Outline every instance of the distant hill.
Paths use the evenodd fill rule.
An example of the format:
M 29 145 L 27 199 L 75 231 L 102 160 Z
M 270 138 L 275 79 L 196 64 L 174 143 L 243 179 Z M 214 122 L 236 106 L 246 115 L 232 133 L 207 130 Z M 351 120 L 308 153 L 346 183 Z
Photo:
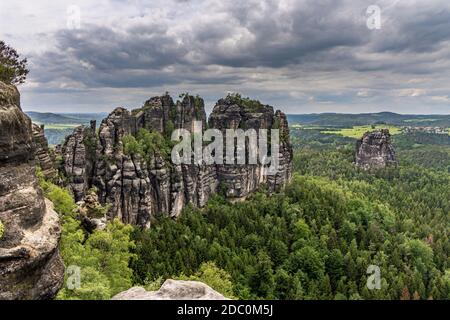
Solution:
M 450 127 L 450 115 L 407 115 L 388 112 L 381 112 L 379 113 L 347 114 L 330 113 L 314 114 L 308 114 L 288 115 L 288 120 L 290 124 L 316 125 L 321 126 L 340 126 L 344 127 L 353 126 L 379 124 L 386 124 L 408 126 L 427 126 Z
M 59 114 L 51 113 L 44 113 L 29 111 L 30 112 L 25 112 L 31 119 L 33 122 L 41 124 L 76 124 L 80 123 L 80 120 L 75 118 L 71 118 L 71 117 Z
M 102 120 L 107 117 L 108 113 L 45 113 L 31 111 L 25 112 L 31 119 L 35 123 L 45 125 L 45 134 L 50 145 L 56 145 L 62 143 L 67 135 L 71 134 L 73 132 L 74 128 L 80 125 L 89 125 L 90 120 L 97 120 L 97 128 Z
M 98 123 L 108 115 L 107 113 L 44 113 L 32 111 L 27 111 L 29 112 L 25 112 L 32 120 L 33 122 L 41 124 L 88 124 L 92 120 L 96 120 Z

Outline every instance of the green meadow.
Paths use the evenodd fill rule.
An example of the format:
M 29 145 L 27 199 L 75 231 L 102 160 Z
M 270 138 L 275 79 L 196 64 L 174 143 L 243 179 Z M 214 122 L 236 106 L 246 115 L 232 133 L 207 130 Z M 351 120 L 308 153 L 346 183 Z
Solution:
M 387 125 L 378 125 L 376 126 L 367 125 L 363 126 L 355 126 L 351 128 L 345 128 L 337 130 L 331 131 L 323 131 L 320 133 L 329 134 L 333 134 L 340 135 L 346 137 L 354 138 L 358 139 L 362 137 L 366 132 L 375 130 L 376 129 L 389 129 L 389 132 L 393 135 L 400 134 L 401 132 L 401 128 L 397 126 Z

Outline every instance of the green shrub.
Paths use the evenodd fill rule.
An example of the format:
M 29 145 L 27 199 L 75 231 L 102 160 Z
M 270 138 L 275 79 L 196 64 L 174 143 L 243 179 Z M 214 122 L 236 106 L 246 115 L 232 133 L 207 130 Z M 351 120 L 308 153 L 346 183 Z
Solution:
M 233 285 L 231 275 L 225 271 L 217 267 L 214 262 L 206 262 L 201 265 L 199 271 L 193 275 L 188 277 L 189 276 L 180 275 L 177 279 L 181 280 L 198 281 L 202 282 L 206 284 L 212 288 L 226 297 L 231 299 L 235 299 L 233 291 Z
M 89 216 L 95 218 L 103 218 L 109 211 L 112 207 L 112 204 L 100 205 L 100 204 L 96 206 L 89 212 Z
M 4 234 L 4 226 L 2 222 L 0 220 L 0 240 L 1 240 Z
M 123 150 L 126 155 L 138 155 L 136 154 L 144 155 L 144 153 L 142 147 L 135 137 L 131 135 L 125 135 L 122 139 L 123 146 Z
M 257 100 L 253 100 L 248 97 L 245 98 L 240 95 L 242 94 L 236 93 L 230 93 L 232 94 L 228 94 L 228 98 L 234 103 L 244 107 L 246 112 L 255 113 L 263 111 L 264 107 L 265 107 L 261 102 Z
M 51 182 L 50 181 L 46 181 L 44 177 L 40 168 L 36 168 L 36 173 L 40 185 L 44 192 L 45 197 L 49 199 L 54 205 L 55 211 L 64 216 L 70 216 L 75 217 L 77 207 L 73 198 L 69 190 L 59 187 Z
M 70 289 L 65 286 L 58 294 L 57 299 L 110 299 L 113 295 L 132 287 L 132 271 L 128 266 L 130 260 L 134 255 L 130 252 L 134 247 L 134 243 L 131 239 L 132 226 L 122 224 L 119 220 L 108 222 L 106 230 L 97 230 L 90 234 L 86 234 L 76 217 L 76 205 L 69 191 L 43 179 L 42 173 L 38 168 L 37 173 L 41 187 L 44 191 L 45 196 L 54 203 L 55 211 L 60 214 L 62 222 L 62 232 L 60 246 L 60 252 L 66 267 L 74 265 L 81 269 L 81 287 Z
M 147 159 L 153 158 L 157 155 L 161 156 L 166 159 L 168 158 L 171 152 L 171 146 L 170 142 L 163 137 L 159 132 L 151 131 L 151 132 L 145 129 L 140 129 L 136 137 L 129 135 L 124 136 L 122 139 L 124 153 L 128 155 L 134 155 L 138 154 Z

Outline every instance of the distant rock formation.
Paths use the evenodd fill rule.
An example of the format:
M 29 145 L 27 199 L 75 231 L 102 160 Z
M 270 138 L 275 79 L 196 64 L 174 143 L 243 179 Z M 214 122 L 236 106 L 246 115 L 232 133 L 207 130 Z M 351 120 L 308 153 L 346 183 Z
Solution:
M 147 100 L 143 107 L 131 112 L 123 108 L 117 108 L 102 122 L 97 135 L 94 128 L 78 127 L 72 135 L 68 136 L 62 148 L 63 170 L 68 180 L 68 185 L 73 191 L 76 201 L 81 201 L 88 189 L 95 186 L 101 203 L 110 203 L 112 207 L 109 213 L 110 218 L 116 217 L 127 223 L 149 227 L 151 218 L 160 214 L 177 217 L 188 203 L 202 208 L 221 185 L 224 187 L 229 198 L 243 199 L 264 183 L 272 193 L 281 188 L 290 180 L 292 172 L 292 147 L 289 140 L 289 131 L 286 116 L 280 111 L 274 112 L 272 107 L 257 103 L 253 106 L 246 106 L 247 101 L 229 97 L 219 100 L 207 122 L 203 98 L 185 95 L 175 103 L 168 94 Z M 222 130 L 238 128 L 247 129 L 280 129 L 280 167 L 275 175 L 264 175 L 265 166 L 259 165 L 237 165 L 226 166 L 198 164 L 188 164 L 174 165 L 170 160 L 159 155 L 144 160 L 139 154 L 130 155 L 124 154 L 122 140 L 125 135 L 136 136 L 140 129 L 158 132 L 167 137 L 172 133 L 173 129 L 182 128 L 194 132 L 194 121 L 202 121 L 204 131 L 208 127 Z
M 39 187 L 35 173 L 33 132 L 31 120 L 23 113 L 20 107 L 20 96 L 17 88 L 0 82 L 0 220 L 4 226 L 4 233 L 0 241 L 0 299 L 49 299 L 54 297 L 62 285 L 64 276 L 64 267 L 58 251 L 58 245 L 60 237 L 60 230 L 59 219 L 50 202 L 44 199 L 42 191 Z
M 48 142 L 45 136 L 43 127 L 34 123 L 32 125 L 33 141 L 35 149 L 35 158 L 36 162 L 41 168 L 44 175 L 46 179 L 54 179 L 57 177 L 58 173 L 54 166 L 55 161 L 50 154 Z
M 166 280 L 160 290 L 156 291 L 147 291 L 141 287 L 134 287 L 128 290 L 118 294 L 111 299 L 113 300 L 229 300 L 219 293 L 215 291 L 207 285 L 200 282 L 194 281 Z
M 383 129 L 370 132 L 366 132 L 362 138 L 362 139 L 357 142 L 356 151 L 356 160 L 355 162 L 356 166 L 365 170 L 374 169 L 380 169 L 392 165 L 396 165 L 397 163 L 394 149 L 391 143 L 391 136 L 388 129 Z

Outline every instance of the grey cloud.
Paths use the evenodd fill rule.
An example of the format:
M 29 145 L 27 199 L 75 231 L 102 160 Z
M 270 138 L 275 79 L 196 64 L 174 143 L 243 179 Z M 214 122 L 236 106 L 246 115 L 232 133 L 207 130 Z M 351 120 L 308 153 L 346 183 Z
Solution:
M 277 1 L 266 1 L 267 6 L 258 5 L 259 1 L 250 1 L 226 6 L 226 10 L 219 20 L 196 21 L 192 26 L 192 30 L 180 31 L 179 36 L 169 32 L 170 24 L 166 21 L 150 21 L 134 24 L 130 27 L 124 26 L 125 30 L 116 30 L 103 26 L 87 25 L 80 31 L 63 30 L 56 34 L 58 53 L 49 52 L 40 57 L 39 64 L 46 64 L 46 70 L 53 70 L 48 64 L 56 63 L 60 66 L 64 65 L 67 71 L 57 70 L 89 85 L 101 84 L 112 85 L 107 76 L 119 70 L 123 73 L 123 85 L 128 86 L 138 82 L 144 85 L 152 85 L 147 81 L 142 82 L 138 77 L 130 83 L 127 75 L 136 76 L 136 70 L 148 71 L 148 76 L 156 72 L 163 83 L 170 77 L 177 76 L 186 80 L 195 79 L 195 75 L 168 73 L 160 70 L 170 66 L 177 70 L 181 66 L 190 66 L 193 70 L 196 66 L 219 65 L 237 68 L 250 67 L 264 67 L 279 68 L 295 64 L 299 64 L 315 60 L 318 55 L 334 55 L 333 49 L 340 47 L 353 47 L 364 43 L 364 29 L 353 21 L 335 17 L 335 12 L 324 10 L 337 2 L 329 0 L 323 1 L 318 5 L 312 1 L 305 7 L 296 7 L 286 13 L 272 16 L 277 10 Z M 247 35 L 247 39 L 238 39 L 230 50 L 223 44 L 243 32 Z M 91 73 L 79 68 L 80 64 L 93 69 Z M 97 78 L 89 81 L 86 77 L 87 73 Z M 82 74 L 75 75 L 77 69 Z M 41 81 L 46 79 L 43 74 Z
M 56 91 L 61 83 L 66 84 L 58 90 L 79 90 L 97 88 L 136 88 L 187 87 L 203 91 L 209 96 L 235 88 L 292 105 L 298 98 L 286 98 L 290 91 L 305 91 L 305 97 L 320 89 L 320 96 L 340 104 L 352 102 L 350 97 L 357 97 L 357 92 L 375 86 L 377 104 L 383 101 L 382 95 L 394 86 L 401 88 L 412 86 L 406 82 L 412 77 L 439 75 L 450 69 L 450 8 L 442 1 L 435 0 L 419 5 L 401 1 L 382 12 L 383 22 L 382 30 L 371 31 L 366 26 L 365 9 L 374 1 L 320 0 L 277 1 L 273 0 L 225 1 L 214 0 L 200 1 L 173 0 L 168 4 L 176 7 L 168 14 L 155 19 L 154 16 L 125 17 L 116 23 L 83 24 L 82 30 L 60 30 L 54 33 L 56 48 L 31 56 L 33 67 L 32 75 L 34 82 Z M 127 1 L 132 5 L 145 7 L 146 1 Z M 341 90 L 349 90 L 343 100 Z M 381 75 L 385 78 L 384 82 L 375 80 Z M 445 95 L 446 88 L 439 87 L 440 92 Z M 390 101 L 387 93 L 384 101 Z
M 440 48 L 446 41 L 450 40 L 450 9 L 448 4 L 430 2 L 427 6 L 419 5 L 405 6 L 398 6 L 390 11 L 388 15 L 388 21 L 391 25 L 387 25 L 387 32 L 382 33 L 380 37 L 374 42 L 373 49 L 379 52 L 387 51 L 396 52 L 406 51 L 418 53 L 423 52 L 431 52 Z

